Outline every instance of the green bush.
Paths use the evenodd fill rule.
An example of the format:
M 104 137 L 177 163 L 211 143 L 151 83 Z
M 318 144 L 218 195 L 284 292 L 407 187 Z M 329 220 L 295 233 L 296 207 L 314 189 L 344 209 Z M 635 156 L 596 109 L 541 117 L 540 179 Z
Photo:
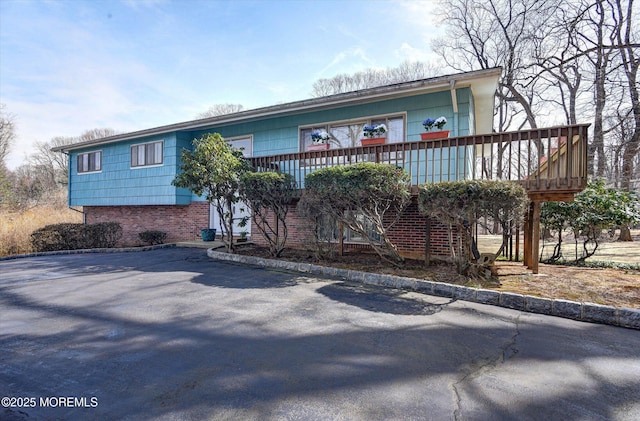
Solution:
M 296 190 L 295 178 L 289 174 L 272 172 L 246 172 L 241 176 L 240 191 L 252 211 L 252 218 L 262 236 L 267 243 L 271 256 L 278 257 L 284 250 L 288 234 L 287 217 L 289 206 Z
M 140 232 L 138 235 L 141 241 L 148 244 L 152 245 L 157 244 L 162 244 L 165 240 L 167 236 L 166 232 L 155 230 L 147 230 L 149 231 Z
M 72 250 L 94 248 L 109 248 L 114 247 L 122 235 L 122 229 L 119 223 L 115 222 L 106 222 L 94 224 L 81 224 L 67 223 L 48 225 L 35 231 L 31 235 L 31 243 L 33 250 L 37 252 L 67 250 Z
M 473 241 L 472 236 L 473 225 L 483 216 L 487 216 L 501 225 L 503 234 L 503 241 L 499 251 L 493 255 L 495 260 L 507 244 L 511 227 L 519 225 L 523 218 L 528 202 L 526 191 L 519 185 L 510 181 L 488 180 L 462 180 L 422 185 L 419 190 L 418 203 L 420 212 L 430 217 L 438 219 L 449 226 L 449 244 L 452 257 L 460 274 L 468 275 L 476 271 L 479 257 L 473 254 L 472 245 Z M 454 227 L 458 234 L 454 239 L 453 231 Z
M 396 265 L 403 260 L 396 247 L 388 237 L 388 231 L 399 219 L 411 199 L 408 187 L 410 180 L 409 176 L 404 169 L 392 165 L 372 163 L 358 163 L 351 165 L 322 168 L 305 176 L 305 191 L 298 206 L 302 215 L 312 220 L 321 217 L 337 221 L 363 237 L 380 257 Z
M 607 187 L 603 179 L 596 179 L 589 182 L 586 189 L 575 195 L 574 202 L 558 203 L 548 202 L 543 204 L 541 211 L 541 222 L 545 228 L 557 232 L 558 238 L 552 255 L 545 260 L 545 262 L 563 261 L 562 248 L 562 231 L 568 228 L 574 233 L 576 252 L 576 263 L 581 263 L 595 253 L 599 245 L 599 237 L 602 230 L 632 225 L 640 221 L 640 199 L 636 193 Z M 583 240 L 581 256 L 578 256 L 578 238 Z

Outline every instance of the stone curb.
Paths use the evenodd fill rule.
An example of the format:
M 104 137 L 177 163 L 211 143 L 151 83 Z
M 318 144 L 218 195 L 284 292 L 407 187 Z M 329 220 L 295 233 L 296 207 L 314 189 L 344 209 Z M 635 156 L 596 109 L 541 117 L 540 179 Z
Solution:
M 493 305 L 528 312 L 566 318 L 585 322 L 598 323 L 640 330 L 640 310 L 607 306 L 591 303 L 582 303 L 558 299 L 550 299 L 499 291 L 472 288 L 425 280 L 329 267 L 306 263 L 300 263 L 218 252 L 213 249 L 207 249 L 208 257 L 219 260 L 287 270 L 341 278 L 362 283 L 403 289 L 408 289 L 431 295 L 484 304 Z
M 65 250 L 45 252 L 40 252 L 24 254 L 20 254 L 0 257 L 0 261 L 12 260 L 16 259 L 34 257 L 58 255 L 88 254 L 93 253 L 108 253 L 131 252 L 136 252 L 147 251 L 166 248 L 172 248 L 176 247 L 176 243 L 168 243 L 170 244 L 165 244 L 149 246 L 135 247 L 113 248 L 77 249 L 79 250 Z

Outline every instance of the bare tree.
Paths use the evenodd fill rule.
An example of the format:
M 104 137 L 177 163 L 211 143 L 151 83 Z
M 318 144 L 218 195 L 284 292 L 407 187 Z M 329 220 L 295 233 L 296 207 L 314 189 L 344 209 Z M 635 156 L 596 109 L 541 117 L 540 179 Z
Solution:
M 106 128 L 88 130 L 76 137 L 56 137 L 47 142 L 35 142 L 35 152 L 28 157 L 27 162 L 11 172 L 6 172 L 2 187 L 2 204 L 20 209 L 24 209 L 42 204 L 56 205 L 60 206 L 66 203 L 66 186 L 68 182 L 68 156 L 61 152 L 52 152 L 53 147 L 65 145 L 112 136 L 119 133 L 114 130 Z
M 201 119 L 223 115 L 239 112 L 244 110 L 244 106 L 240 104 L 224 103 L 222 104 L 215 104 L 209 107 L 207 111 L 201 113 L 196 116 L 197 119 Z
M 577 47 L 576 16 L 580 14 L 580 6 L 573 3 L 567 3 L 547 20 L 548 29 L 543 36 L 538 36 L 535 40 L 536 47 L 535 54 L 536 61 L 541 70 L 541 77 L 551 89 L 538 95 L 541 102 L 547 102 L 562 110 L 567 124 L 578 124 L 578 107 L 590 100 L 590 85 L 585 82 L 585 70 L 588 66 L 585 57 L 581 55 Z
M 11 145 L 15 138 L 15 129 L 14 120 L 13 116 L 5 112 L 6 104 L 0 104 L 0 165 L 5 164 L 5 160 L 10 150 Z
M 10 149 L 12 143 L 15 138 L 15 128 L 12 115 L 5 113 L 5 104 L 0 104 L 0 205 L 4 205 L 9 202 L 11 189 L 10 173 L 6 167 L 6 163 L 5 161 Z
M 35 145 L 36 152 L 30 155 L 27 162 L 33 167 L 38 169 L 37 173 L 41 176 L 46 176 L 46 178 L 52 180 L 59 186 L 66 186 L 68 182 L 68 156 L 61 152 L 55 152 L 51 149 L 55 147 L 61 146 L 108 137 L 118 134 L 116 130 L 109 128 L 95 128 L 84 131 L 80 136 L 72 137 L 56 137 L 47 142 L 36 142 Z
M 68 156 L 61 152 L 54 152 L 50 149 L 54 147 L 67 145 L 78 142 L 78 137 L 56 137 L 47 142 L 36 142 L 34 145 L 36 152 L 30 155 L 27 162 L 31 167 L 39 169 L 40 174 L 46 174 L 47 178 L 52 180 L 59 185 L 67 185 L 68 181 Z
M 634 130 L 634 123 L 631 109 L 620 106 L 614 115 L 609 115 L 604 123 L 611 128 L 608 134 L 609 141 L 605 145 L 605 155 L 608 163 L 606 175 L 607 182 L 617 188 L 621 188 L 622 171 L 623 159 L 622 161 L 623 154 L 627 140 L 631 138 Z M 638 171 L 640 168 L 634 165 L 635 173 L 632 178 L 638 177 Z
M 625 9 L 623 0 L 615 0 L 614 5 L 614 19 L 617 24 L 615 40 L 620 47 L 620 58 L 627 83 L 633 128 L 623 140 L 622 166 L 621 171 L 621 186 L 624 190 L 631 191 L 634 172 L 634 167 L 637 163 L 640 147 L 640 91 L 638 87 L 638 70 L 640 66 L 640 49 L 636 43 L 640 37 L 638 30 L 638 22 L 633 21 L 633 0 L 627 0 Z M 628 224 L 623 224 L 620 228 L 620 241 L 633 241 Z
M 624 130 L 631 135 L 624 143 L 624 147 L 616 149 L 606 145 L 614 140 L 614 132 L 621 133 L 614 124 L 622 124 L 619 110 L 631 108 L 635 127 L 640 127 L 640 111 L 637 75 L 639 63 L 638 25 L 633 24 L 634 0 L 605 0 L 562 2 L 558 0 L 443 0 L 442 20 L 447 22 L 447 35 L 434 43 L 434 48 L 450 67 L 459 71 L 466 71 L 500 66 L 504 69 L 497 93 L 496 130 L 520 129 L 526 126 L 535 127 L 547 117 L 564 115 L 567 124 L 573 124 L 586 117 L 594 119 L 593 136 L 589 149 L 589 173 L 597 175 L 618 174 L 631 184 L 640 146 L 640 129 Z M 607 160 L 617 155 L 622 161 L 617 172 L 607 170 Z M 545 153 L 538 144 L 541 158 Z M 498 152 L 498 165 L 501 158 Z
M 537 127 L 537 117 L 542 109 L 535 101 L 541 88 L 540 70 L 535 64 L 535 53 L 538 40 L 545 37 L 550 28 L 545 26 L 545 22 L 558 8 L 558 0 L 525 0 L 516 2 L 505 0 L 446 0 L 441 8 L 442 20 L 447 23 L 446 35 L 434 41 L 434 49 L 451 68 L 461 71 L 502 67 L 503 71 L 497 92 L 497 97 L 502 114 L 497 122 L 501 125 L 507 123 L 514 128 Z M 515 119 L 506 116 L 509 109 L 515 110 L 519 117 Z M 508 127 L 498 127 L 499 132 Z
M 593 78 L 593 99 L 594 115 L 593 138 L 589 146 L 588 155 L 588 172 L 599 177 L 604 176 L 606 169 L 606 160 L 604 152 L 604 141 L 605 133 L 604 122 L 609 90 L 609 78 L 615 65 L 613 61 L 616 55 L 616 49 L 612 47 L 615 35 L 615 21 L 611 4 L 608 0 L 597 0 L 593 2 L 582 1 L 579 8 L 570 22 L 573 33 L 572 41 L 577 50 L 576 56 L 584 56 L 589 61 Z
M 435 76 L 442 71 L 427 63 L 415 61 L 405 61 L 397 67 L 383 69 L 369 69 L 351 74 L 339 74 L 331 78 L 322 78 L 313 83 L 311 94 L 314 98 L 380 86 L 422 79 Z
M 93 129 L 89 129 L 84 131 L 80 136 L 73 138 L 74 142 L 73 143 L 77 142 L 81 142 L 99 139 L 108 137 L 116 135 L 122 133 L 110 128 L 95 128 Z
M 638 70 L 640 66 L 640 48 L 638 48 L 636 41 L 640 41 L 640 37 L 638 31 L 638 22 L 633 22 L 633 0 L 626 1 L 626 11 L 622 0 L 617 0 L 615 3 L 615 10 L 619 24 L 616 33 L 616 41 L 621 47 L 620 51 L 621 55 L 622 64 L 628 85 L 629 95 L 634 124 L 634 129 L 629 138 L 625 142 L 623 157 L 621 186 L 628 191 L 631 187 L 631 182 L 634 172 L 634 162 L 638 155 L 640 143 L 640 91 L 638 87 Z
M 4 203 L 12 208 L 20 210 L 25 210 L 42 204 L 61 205 L 64 201 L 64 197 L 59 193 L 63 193 L 59 186 L 51 176 L 51 174 L 42 167 L 34 166 L 28 163 L 20 166 L 10 173 L 11 191 L 5 198 Z

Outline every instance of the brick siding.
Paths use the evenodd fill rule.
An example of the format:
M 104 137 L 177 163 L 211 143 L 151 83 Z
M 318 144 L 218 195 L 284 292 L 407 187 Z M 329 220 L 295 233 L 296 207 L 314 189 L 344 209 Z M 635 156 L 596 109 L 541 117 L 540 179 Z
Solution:
M 417 204 L 414 199 L 403 213 L 400 219 L 389 232 L 389 238 L 397 246 L 400 253 L 403 257 L 422 259 L 425 254 L 425 246 L 427 218 L 419 213 Z M 286 246 L 293 248 L 307 248 L 313 239 L 312 225 L 296 213 L 296 205 L 292 204 L 290 208 L 287 219 L 288 236 Z M 431 224 L 431 256 L 450 256 L 448 236 L 448 228 L 439 222 L 432 219 Z M 267 245 L 252 220 L 252 242 L 261 245 Z M 345 248 L 360 248 L 362 245 L 350 245 L 345 242 Z
M 123 236 L 118 245 L 123 246 L 133 246 L 142 244 L 137 235 L 145 230 L 159 230 L 167 233 L 167 242 L 194 240 L 200 237 L 200 229 L 209 227 L 209 202 L 193 202 L 189 205 L 161 205 L 139 206 L 90 206 L 84 207 L 87 223 L 110 222 L 119 222 L 123 229 Z
M 141 245 L 138 233 L 148 230 L 159 230 L 167 233 L 167 242 L 196 240 L 200 238 L 200 230 L 209 226 L 209 204 L 205 202 L 193 202 L 189 205 L 109 206 L 93 206 L 84 208 L 87 223 L 108 222 L 119 222 L 123 229 L 123 237 L 118 245 L 125 246 Z M 389 232 L 389 238 L 396 245 L 403 256 L 420 259 L 424 257 L 427 218 L 419 213 L 417 204 L 413 200 L 399 220 Z M 287 219 L 288 237 L 286 247 L 297 248 L 309 248 L 313 238 L 312 225 L 296 213 L 296 204 L 291 204 Z M 450 256 L 447 227 L 437 221 L 431 221 L 431 256 Z M 267 245 L 252 220 L 251 240 L 258 245 Z M 361 244 L 345 244 L 345 248 L 362 248 Z

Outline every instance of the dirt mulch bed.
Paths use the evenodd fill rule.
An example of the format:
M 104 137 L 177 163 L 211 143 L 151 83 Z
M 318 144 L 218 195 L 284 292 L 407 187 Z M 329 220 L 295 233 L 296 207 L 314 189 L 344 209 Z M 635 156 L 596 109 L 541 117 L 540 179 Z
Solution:
M 286 249 L 280 259 L 378 273 L 391 274 L 466 286 L 483 288 L 549 298 L 563 299 L 581 302 L 590 302 L 605 305 L 640 309 L 640 271 L 631 270 L 594 268 L 539 264 L 539 274 L 534 275 L 519 262 L 496 262 L 496 276 L 494 281 L 471 279 L 458 275 L 453 266 L 443 263 L 433 264 L 426 268 L 422 261 L 408 260 L 399 268 L 394 268 L 379 259 L 377 255 L 364 251 L 351 251 L 343 256 L 337 256 L 329 261 L 319 261 L 314 258 L 313 253 L 304 250 Z M 270 258 L 267 249 L 251 244 L 246 244 L 236 250 L 239 254 Z

